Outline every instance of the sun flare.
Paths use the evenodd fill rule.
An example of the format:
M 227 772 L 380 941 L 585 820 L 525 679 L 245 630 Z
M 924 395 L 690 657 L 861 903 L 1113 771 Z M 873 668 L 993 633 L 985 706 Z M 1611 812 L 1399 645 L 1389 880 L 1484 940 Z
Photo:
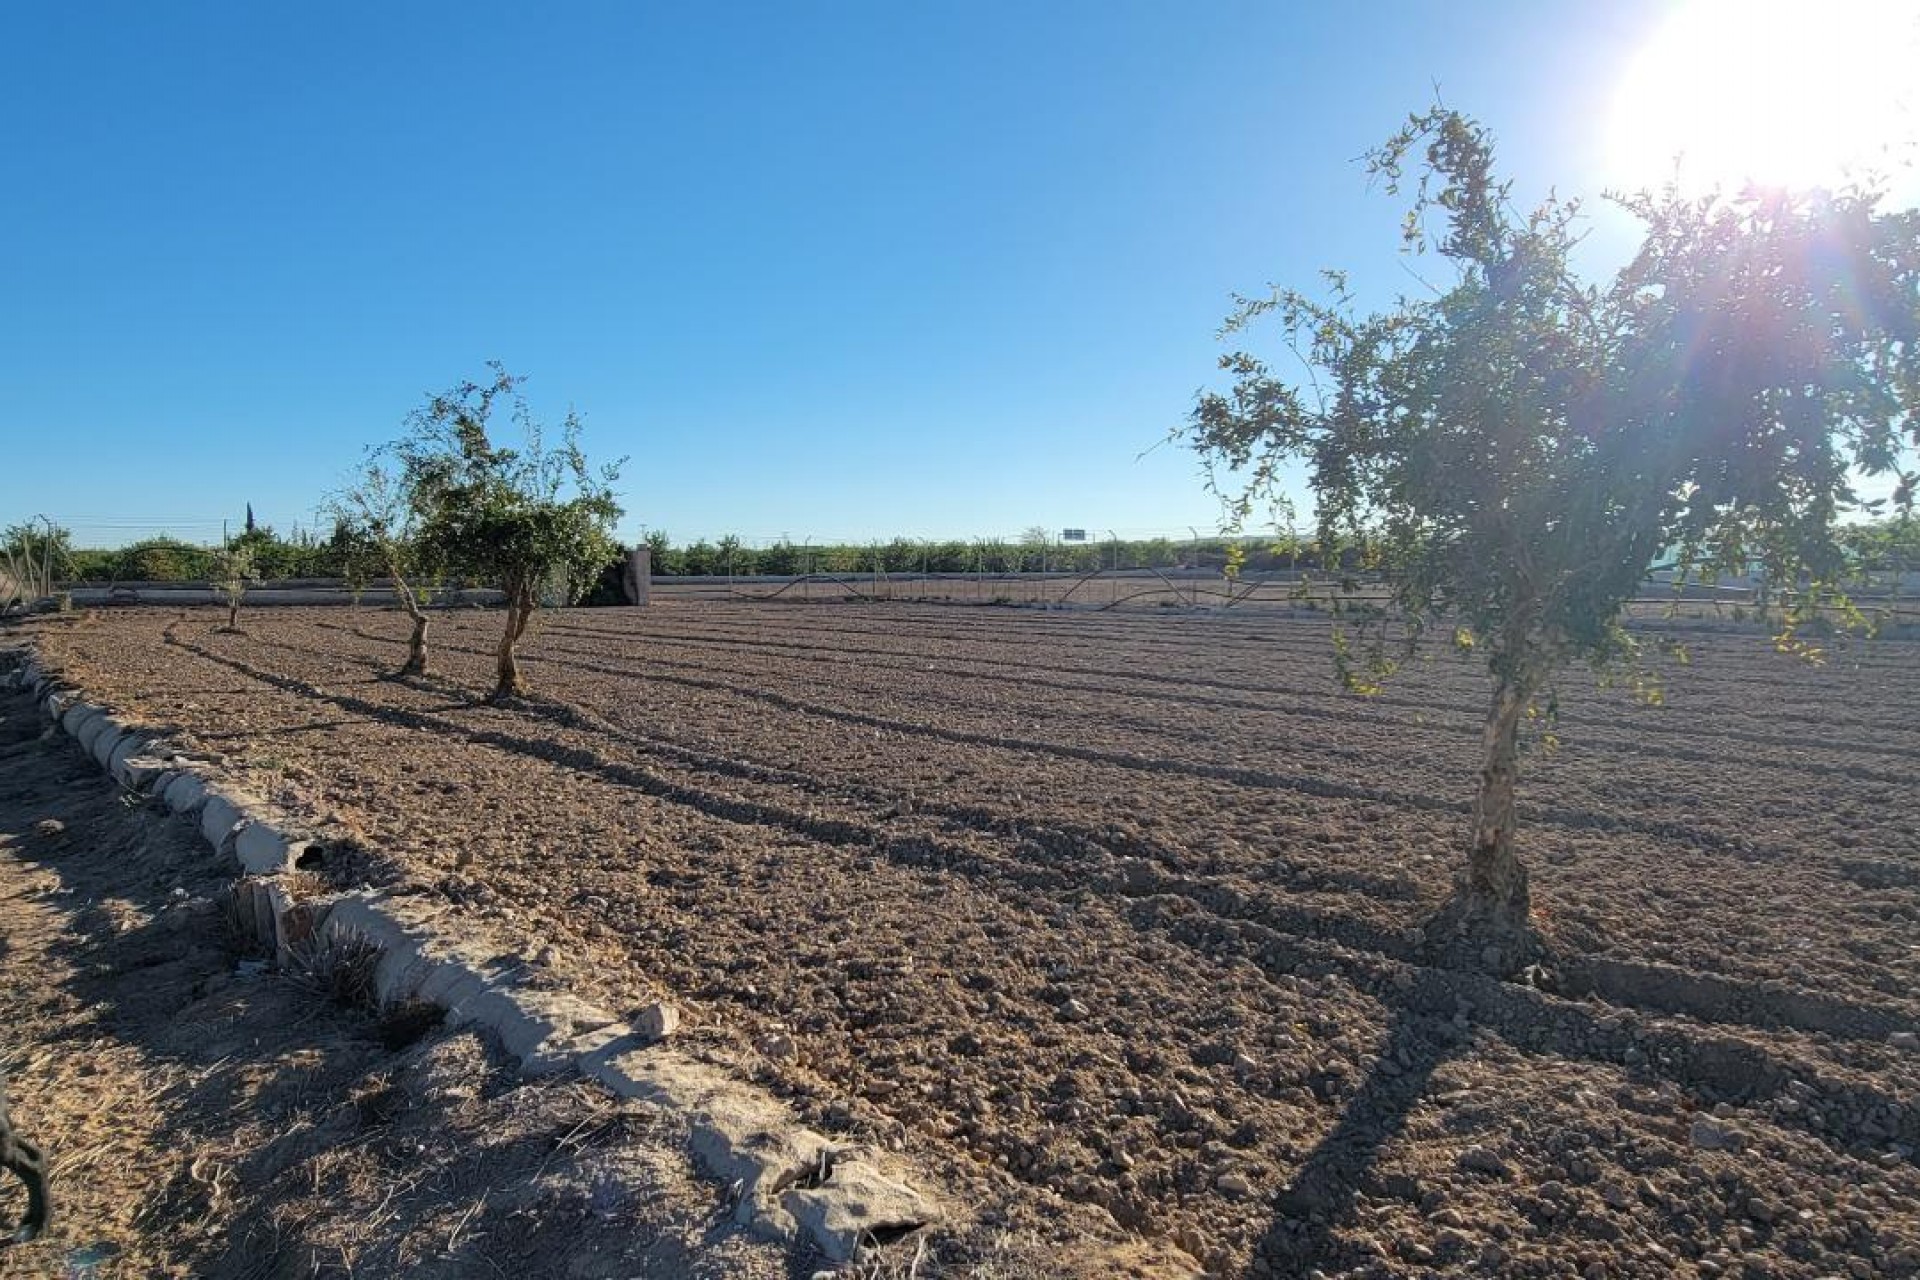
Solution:
M 1911 0 L 1828 0 L 1816 4 L 1786 0 L 1687 0 L 1664 21 L 1630 65 L 1618 88 L 1609 129 L 1609 179 L 1628 188 L 1660 184 L 1675 176 L 1687 187 L 1835 185 L 1866 171 L 1888 176 L 1899 186 L 1911 185 L 1920 98 L 1920 5 Z

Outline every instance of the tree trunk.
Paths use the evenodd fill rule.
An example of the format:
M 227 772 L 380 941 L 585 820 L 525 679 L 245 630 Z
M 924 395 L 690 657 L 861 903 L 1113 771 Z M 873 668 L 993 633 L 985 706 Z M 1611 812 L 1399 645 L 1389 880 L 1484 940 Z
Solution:
M 517 662 L 516 648 L 519 625 L 520 607 L 517 602 L 509 603 L 507 619 L 497 653 L 497 683 L 490 700 L 499 701 L 524 693 L 526 687 Z
M 229 595 L 229 616 L 227 630 L 233 632 L 238 630 L 237 621 L 239 603 Z
M 425 675 L 428 671 L 428 657 L 426 643 L 429 619 L 425 613 L 416 611 L 412 617 L 413 627 L 410 635 L 408 656 L 401 670 L 402 675 Z
M 430 620 L 410 586 L 395 572 L 392 576 L 396 594 L 413 625 L 409 641 L 408 656 L 400 671 L 403 677 L 428 674 L 429 665 L 426 638 Z
M 528 688 L 520 673 L 517 657 L 517 645 L 527 626 L 536 603 L 531 584 L 510 588 L 508 595 L 508 612 L 497 656 L 497 684 L 490 700 L 499 701 L 526 693 Z
M 1473 904 L 1495 920 L 1517 928 L 1526 928 L 1530 907 L 1527 871 L 1515 853 L 1514 838 L 1517 822 L 1516 791 L 1519 726 L 1528 702 L 1527 691 L 1508 677 L 1498 677 L 1485 726 L 1485 759 L 1475 813 L 1474 840 L 1469 863 L 1468 894 Z

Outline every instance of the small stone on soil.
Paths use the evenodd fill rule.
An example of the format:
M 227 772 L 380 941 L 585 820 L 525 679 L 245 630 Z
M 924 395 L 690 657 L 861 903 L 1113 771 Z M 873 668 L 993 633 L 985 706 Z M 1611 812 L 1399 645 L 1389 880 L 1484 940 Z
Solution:
M 1216 1188 L 1226 1194 L 1238 1197 L 1247 1197 L 1254 1194 L 1254 1186 L 1250 1179 L 1240 1172 L 1231 1171 L 1221 1174 L 1215 1181 Z
M 1738 1150 L 1744 1143 L 1744 1136 L 1737 1130 L 1704 1116 L 1695 1118 L 1691 1130 L 1691 1138 L 1694 1146 L 1702 1150 Z
M 673 1035 L 679 1027 L 680 1015 L 676 1006 L 666 1002 L 655 1002 L 642 1010 L 633 1022 L 633 1030 L 646 1039 L 662 1039 Z
M 1499 1177 L 1507 1177 L 1510 1171 L 1506 1162 L 1489 1148 L 1477 1145 L 1466 1148 L 1458 1157 L 1458 1165 L 1463 1171 L 1481 1173 Z

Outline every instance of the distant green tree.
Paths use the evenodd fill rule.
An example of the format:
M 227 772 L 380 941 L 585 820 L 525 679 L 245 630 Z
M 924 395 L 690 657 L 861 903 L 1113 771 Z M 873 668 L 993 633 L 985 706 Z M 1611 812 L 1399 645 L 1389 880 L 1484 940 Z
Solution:
M 1048 565 L 1052 539 L 1048 530 L 1042 526 L 1034 525 L 1023 530 L 1019 538 L 1015 571 L 1025 571 L 1038 572 Z
M 1852 576 L 1863 585 L 1872 585 L 1876 575 L 1886 575 L 1897 594 L 1905 575 L 1920 568 L 1920 519 L 1909 514 L 1900 518 L 1852 525 L 1840 530 L 1839 539 L 1851 562 Z
M 328 576 L 341 570 L 334 560 L 328 543 L 300 530 L 294 536 L 282 538 L 270 525 L 257 523 L 232 539 L 233 544 L 247 547 L 251 552 L 255 577 L 264 580 Z
M 552 445 L 518 393 L 523 381 L 493 362 L 490 382 L 465 382 L 432 397 L 411 416 L 409 433 L 390 447 L 418 521 L 417 538 L 434 561 L 463 576 L 495 586 L 505 595 L 506 619 L 497 652 L 495 701 L 526 692 L 516 650 L 547 590 L 570 602 L 586 591 L 619 549 L 612 530 L 622 511 L 612 493 L 622 463 L 591 468 L 579 444 L 581 422 L 570 412 Z M 507 404 L 521 447 L 511 450 L 495 443 L 495 409 Z
M 142 581 L 175 582 L 205 580 L 212 571 L 213 551 L 162 535 L 137 541 L 122 549 L 113 566 L 112 577 L 118 581 Z
M 729 534 L 719 539 L 715 549 L 716 571 L 730 575 L 753 575 L 756 571 L 754 553 L 743 545 L 741 539 L 735 535 Z
M 1351 542 L 1364 527 L 1379 531 L 1372 557 L 1386 578 L 1406 648 L 1437 631 L 1484 654 L 1493 682 L 1469 861 L 1452 913 L 1461 935 L 1491 939 L 1504 964 L 1530 949 L 1528 873 L 1515 852 L 1517 748 L 1522 721 L 1565 661 L 1630 662 L 1634 648 L 1619 618 L 1662 549 L 1679 547 L 1682 572 L 1708 574 L 1758 561 L 1808 602 L 1835 583 L 1844 565 L 1832 529 L 1851 499 L 1848 472 L 1887 473 L 1920 430 L 1920 211 L 1882 212 L 1873 192 L 1760 193 L 1688 199 L 1671 190 L 1620 201 L 1645 228 L 1638 254 L 1604 288 L 1583 282 L 1570 261 L 1579 233 L 1576 207 L 1553 199 L 1522 215 L 1495 174 L 1492 140 L 1478 123 L 1449 109 L 1420 114 L 1370 158 L 1369 170 L 1392 193 L 1413 185 L 1406 237 L 1415 250 L 1431 247 L 1452 271 L 1432 296 L 1363 315 L 1336 273 L 1325 301 L 1289 289 L 1240 302 L 1225 331 L 1235 335 L 1271 319 L 1312 373 L 1294 382 L 1244 350 L 1221 358 L 1232 390 L 1200 396 L 1185 432 L 1211 463 L 1244 476 L 1243 504 L 1273 493 L 1285 462 L 1306 462 L 1325 548 Z M 1384 643 L 1342 669 L 1358 684 L 1385 673 L 1393 662 Z
M 292 549 L 283 544 L 270 526 L 260 526 L 250 520 L 244 531 L 228 540 L 228 547 L 246 547 L 250 557 L 252 573 L 260 579 L 285 576 L 293 560 Z
M 116 575 L 116 569 L 120 565 L 122 553 L 119 549 L 91 548 L 75 548 L 70 554 L 73 580 L 81 582 L 111 581 Z
M 327 541 L 328 560 L 348 588 L 353 605 L 357 609 L 363 595 L 374 579 L 386 571 L 378 547 L 364 529 L 349 520 L 336 516 L 333 530 Z
M 936 544 L 931 548 L 929 570 L 938 573 L 955 573 L 968 571 L 973 568 L 973 552 L 971 546 L 964 542 L 948 540 Z
M 677 575 L 682 572 L 681 558 L 676 552 L 667 533 L 659 529 L 647 533 L 644 540 L 650 551 L 650 572 L 656 575 Z
M 759 572 L 775 576 L 789 576 L 799 572 L 800 548 L 783 538 L 759 553 Z

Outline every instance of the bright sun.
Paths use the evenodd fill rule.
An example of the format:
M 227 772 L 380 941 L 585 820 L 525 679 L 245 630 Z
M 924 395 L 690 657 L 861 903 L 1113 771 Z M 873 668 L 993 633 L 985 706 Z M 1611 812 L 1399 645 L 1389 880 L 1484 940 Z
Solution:
M 1609 180 L 1630 188 L 1658 185 L 1677 175 L 1684 187 L 1759 185 L 1833 185 L 1866 168 L 1908 185 L 1920 127 L 1920 5 L 1913 0 L 1686 0 L 1667 18 L 1631 63 L 1616 95 L 1609 132 Z

